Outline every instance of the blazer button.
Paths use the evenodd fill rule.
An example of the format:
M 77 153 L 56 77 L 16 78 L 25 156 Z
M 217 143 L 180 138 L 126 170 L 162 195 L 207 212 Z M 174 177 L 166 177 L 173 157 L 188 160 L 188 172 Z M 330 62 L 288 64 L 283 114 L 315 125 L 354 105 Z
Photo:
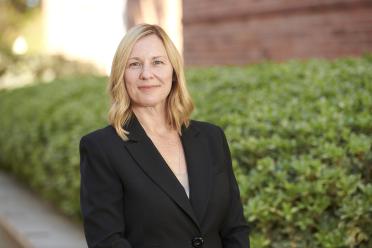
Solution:
M 202 237 L 194 237 L 192 240 L 192 244 L 193 248 L 202 248 L 204 243 L 204 241 Z

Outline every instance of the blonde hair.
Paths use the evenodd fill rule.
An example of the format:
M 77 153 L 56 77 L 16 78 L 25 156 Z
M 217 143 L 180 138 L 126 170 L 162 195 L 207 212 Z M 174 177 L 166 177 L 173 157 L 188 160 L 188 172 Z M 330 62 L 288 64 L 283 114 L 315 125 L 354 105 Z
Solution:
M 131 107 L 131 100 L 126 89 L 124 75 L 129 57 L 134 45 L 139 39 L 152 34 L 157 35 L 162 41 L 173 68 L 173 77 L 171 90 L 166 101 L 166 115 L 167 121 L 180 135 L 182 126 L 188 127 L 191 113 L 194 107 L 192 100 L 187 89 L 183 66 L 183 60 L 177 49 L 165 31 L 159 25 L 139 24 L 130 29 L 122 39 L 119 44 L 114 57 L 112 64 L 111 72 L 107 89 L 111 99 L 111 104 L 108 117 L 109 122 L 115 129 L 118 135 L 124 140 L 128 140 L 127 136 L 129 132 L 123 128 L 129 121 L 133 114 Z

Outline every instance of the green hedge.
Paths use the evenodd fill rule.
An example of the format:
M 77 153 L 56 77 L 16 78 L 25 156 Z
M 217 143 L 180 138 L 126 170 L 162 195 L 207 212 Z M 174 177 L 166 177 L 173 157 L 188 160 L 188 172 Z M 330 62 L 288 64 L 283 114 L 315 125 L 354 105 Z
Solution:
M 9 91 L 0 91 L 0 167 L 11 171 L 32 187 L 61 208 L 66 214 L 79 217 L 79 186 L 80 182 L 78 145 L 80 137 L 91 130 L 105 125 L 105 110 L 108 106 L 108 100 L 105 94 L 104 78 L 90 77 L 78 78 L 74 77 L 48 84 L 41 84 Z
M 372 57 L 368 55 L 360 58 L 348 58 L 331 61 L 319 60 L 295 61 L 279 64 L 269 62 L 245 67 L 220 67 L 200 69 L 194 68 L 187 71 L 189 86 L 197 107 L 193 118 L 215 123 L 223 127 L 229 140 L 235 170 L 239 182 L 246 215 L 252 227 L 252 247 L 372 247 L 372 148 Z M 78 141 L 82 134 L 105 125 L 108 99 L 105 94 L 106 78 L 73 78 L 48 84 L 0 93 L 0 166 L 15 173 L 70 215 L 79 216 L 79 170 Z

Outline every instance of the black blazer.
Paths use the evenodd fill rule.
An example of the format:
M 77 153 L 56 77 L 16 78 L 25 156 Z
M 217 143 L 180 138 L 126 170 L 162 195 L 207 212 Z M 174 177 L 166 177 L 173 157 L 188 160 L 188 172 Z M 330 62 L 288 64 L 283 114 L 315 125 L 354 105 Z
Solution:
M 114 128 L 110 125 L 90 133 L 82 137 L 80 142 L 81 204 L 86 239 L 89 247 L 100 248 L 106 247 L 125 248 L 190 248 L 194 247 L 215 248 L 249 248 L 248 226 L 244 217 L 237 183 L 232 168 L 229 148 L 222 129 L 214 125 L 203 122 L 191 121 L 188 128 L 183 127 L 181 139 L 185 154 L 189 178 L 190 194 L 190 200 L 187 196 L 186 192 L 147 135 L 134 115 L 126 128 L 130 132 L 128 141 L 123 141 L 116 133 Z

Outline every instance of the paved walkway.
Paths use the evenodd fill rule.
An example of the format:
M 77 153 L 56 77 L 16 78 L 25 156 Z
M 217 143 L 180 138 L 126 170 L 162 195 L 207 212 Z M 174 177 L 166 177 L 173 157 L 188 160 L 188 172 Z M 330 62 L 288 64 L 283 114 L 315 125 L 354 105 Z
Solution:
M 1 248 L 9 248 L 13 247 L 7 237 L 10 233 L 18 242 L 16 247 L 29 248 L 87 248 L 83 232 L 82 226 L 72 222 L 62 215 L 24 186 L 20 184 L 9 174 L 0 171 L 0 240 L 0 244 L 9 243 L 6 247 L 0 245 Z

